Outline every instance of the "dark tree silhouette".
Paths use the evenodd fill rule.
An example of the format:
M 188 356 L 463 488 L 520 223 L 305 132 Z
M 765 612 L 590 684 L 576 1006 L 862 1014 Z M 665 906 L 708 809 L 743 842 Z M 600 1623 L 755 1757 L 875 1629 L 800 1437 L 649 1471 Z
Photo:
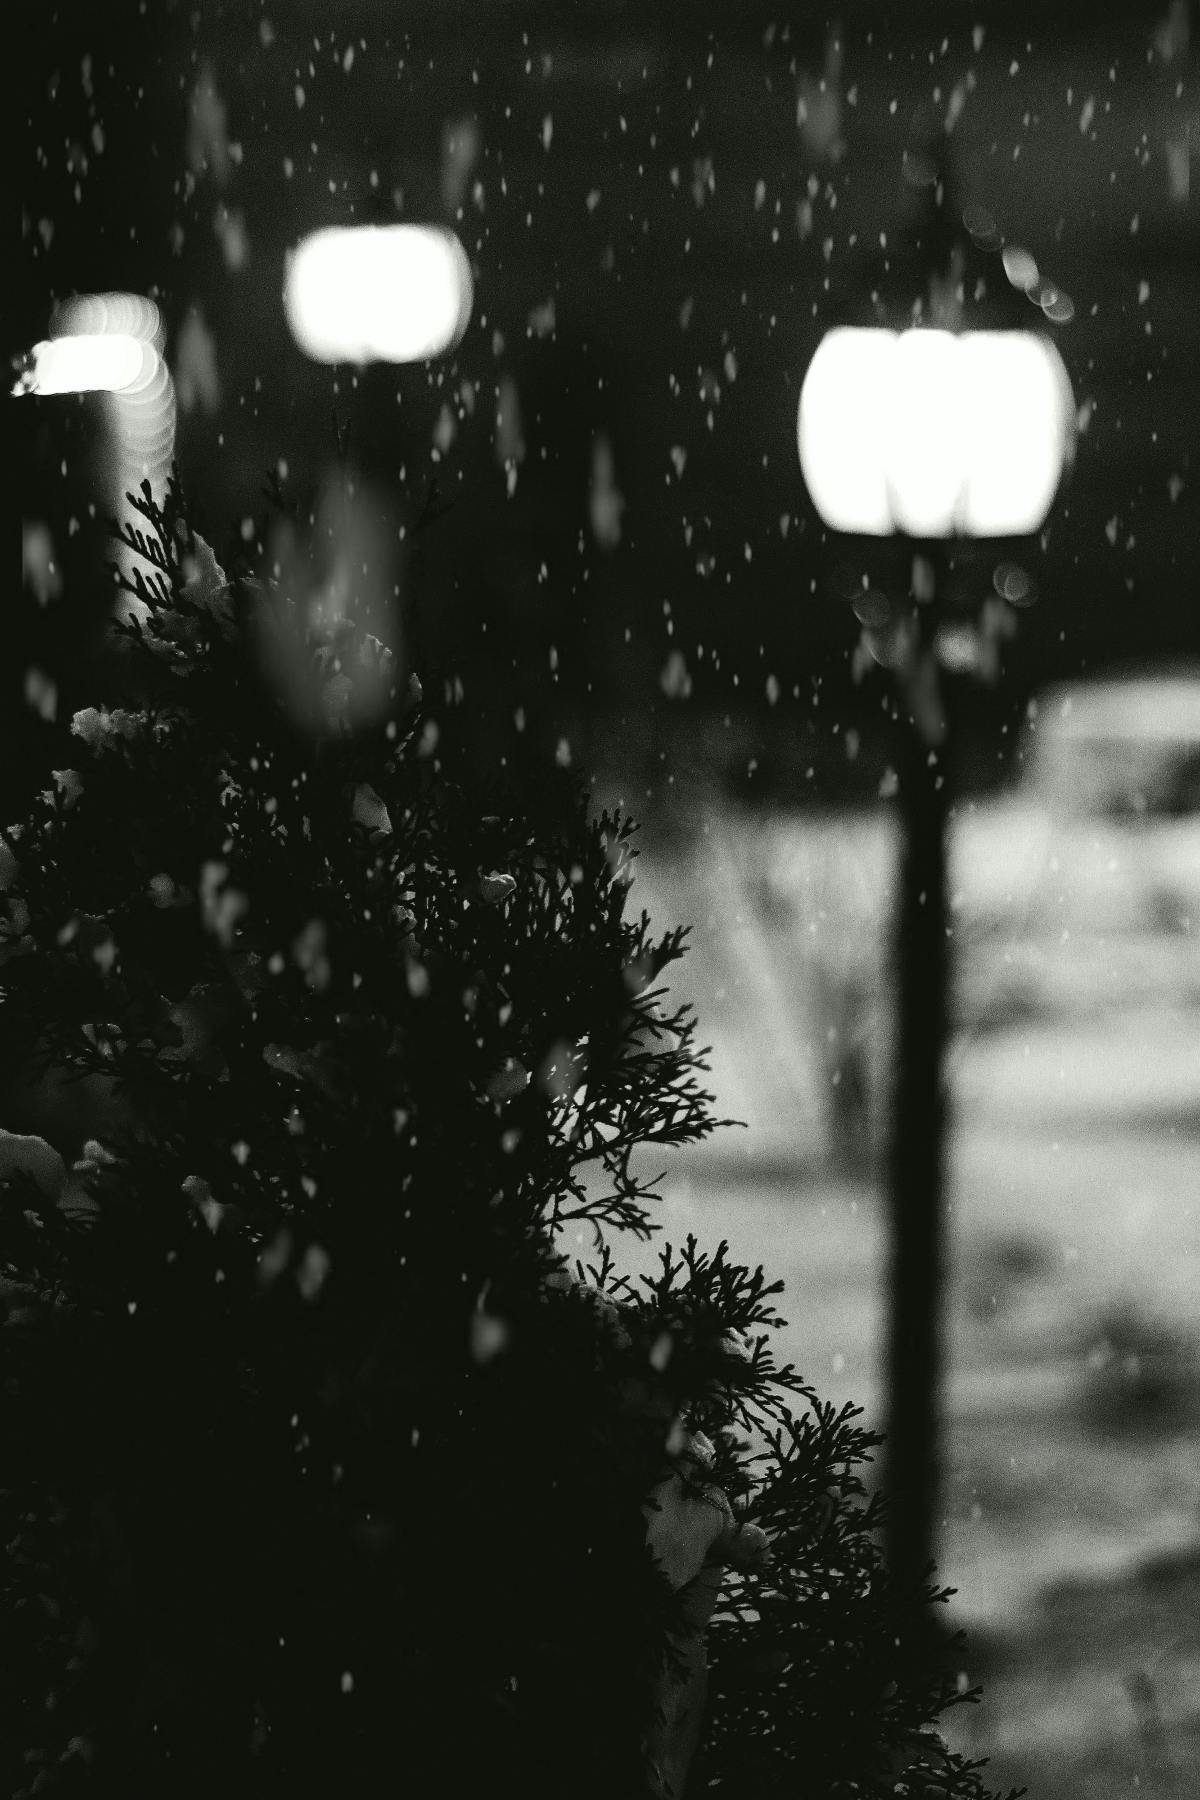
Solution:
M 690 1144 L 715 1128 L 693 1018 L 666 1002 L 662 978 L 685 944 L 628 912 L 634 848 L 628 819 L 589 816 L 584 797 L 556 770 L 522 802 L 451 781 L 410 672 L 351 619 L 312 619 L 295 595 L 225 578 L 171 488 L 161 507 L 145 489 L 123 534 L 146 564 L 131 582 L 141 616 L 116 627 L 131 705 L 76 714 L 70 767 L 44 771 L 4 841 L 0 1080 L 10 1124 L 30 1120 L 39 1083 L 80 1081 L 102 1107 L 87 1143 L 7 1131 L 0 1139 L 5 1587 L 4 1791 L 172 1796 L 367 1792 L 381 1778 L 412 1794 L 651 1795 L 711 1790 L 739 1796 L 984 1795 L 979 1774 L 943 1748 L 933 1721 L 959 1699 L 953 1663 L 896 1649 L 901 1602 L 886 1578 L 861 1471 L 875 1440 L 770 1355 L 778 1284 L 690 1241 L 637 1284 L 615 1262 L 621 1233 L 649 1236 L 656 1182 L 646 1149 Z

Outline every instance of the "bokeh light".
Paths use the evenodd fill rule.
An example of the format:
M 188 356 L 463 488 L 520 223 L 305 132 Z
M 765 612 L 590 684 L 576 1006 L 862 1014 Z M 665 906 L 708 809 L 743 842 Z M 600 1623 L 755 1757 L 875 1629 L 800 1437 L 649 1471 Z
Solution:
M 287 259 L 283 302 L 295 342 L 314 360 L 327 363 L 412 362 L 433 357 L 458 344 L 469 321 L 473 295 L 470 266 L 460 240 L 449 230 L 408 225 L 327 228 L 307 236 Z
M 1070 379 L 1057 349 L 1048 339 L 1024 333 L 983 332 L 965 334 L 956 344 L 961 389 L 970 399 L 964 415 L 963 465 L 966 476 L 957 511 L 958 529 L 970 536 L 1020 535 L 1037 530 L 1046 519 L 1064 467 L 1072 454 L 1075 411 Z
M 56 306 L 51 323 L 53 337 L 36 345 L 12 391 L 16 394 L 54 395 L 97 393 L 101 398 L 104 438 L 100 459 L 105 472 L 103 500 L 107 511 L 123 516 L 127 509 L 126 495 L 148 480 L 157 499 L 162 499 L 170 473 L 175 449 L 176 405 L 174 386 L 164 355 L 165 329 L 159 306 L 148 297 L 134 293 L 110 292 L 72 296 Z M 133 554 L 118 544 L 116 565 L 127 576 L 132 576 Z M 124 618 L 142 610 L 132 597 L 123 594 L 117 608 Z
M 799 455 L 806 484 L 821 517 L 834 529 L 880 536 L 893 530 L 882 443 L 879 433 L 881 396 L 885 393 L 895 333 L 839 327 L 827 332 L 807 372 L 801 393 L 798 420 Z
M 798 413 L 798 444 L 803 477 L 822 520 L 833 529 L 878 537 L 899 531 L 918 537 L 1023 535 L 1042 525 L 1072 451 L 1075 413 L 1070 380 L 1058 350 L 1046 339 L 1023 332 L 948 332 L 923 328 L 900 333 L 874 329 L 838 328 L 825 335 L 805 376 Z
M 75 336 L 42 341 L 34 346 L 12 390 L 14 395 L 29 394 L 44 396 L 103 391 L 114 392 L 124 389 L 139 377 L 142 366 L 142 346 L 137 338 L 125 333 L 110 334 L 91 332 Z

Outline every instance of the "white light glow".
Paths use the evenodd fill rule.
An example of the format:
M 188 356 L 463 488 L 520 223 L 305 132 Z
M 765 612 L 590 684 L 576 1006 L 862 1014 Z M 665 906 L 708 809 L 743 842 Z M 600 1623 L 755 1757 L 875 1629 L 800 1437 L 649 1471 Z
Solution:
M 307 237 L 287 259 L 284 294 L 285 311 L 296 343 L 314 360 L 328 363 L 409 362 L 430 359 L 458 343 L 470 317 L 473 293 L 469 263 L 460 240 L 448 230 L 408 225 L 324 229 Z
M 43 341 L 34 346 L 28 364 L 11 391 L 16 394 L 52 395 L 101 391 L 120 392 L 138 378 L 142 367 L 142 342 L 128 334 L 87 333 Z
M 1070 456 L 1074 421 L 1074 403 L 1069 378 L 1060 356 L 1048 340 L 1025 333 L 988 332 L 964 335 L 959 344 L 962 389 L 971 397 L 965 418 L 964 463 L 966 478 L 958 503 L 957 529 L 966 535 L 979 537 L 1023 534 L 1038 530 L 1050 509 L 1064 464 Z
M 826 334 L 807 372 L 801 394 L 798 424 L 799 454 L 805 479 L 820 516 L 834 529 L 884 536 L 893 529 L 887 484 L 883 443 L 878 432 L 881 390 L 885 389 L 894 333 L 838 328 Z
M 798 444 L 803 475 L 819 515 L 832 529 L 878 536 L 900 531 L 916 537 L 1025 535 L 1043 524 L 1072 448 L 1075 411 L 1069 377 L 1055 346 L 1042 337 L 1020 332 L 949 333 L 925 328 L 898 333 L 875 329 L 837 328 L 823 339 L 804 379 L 798 413 Z
M 944 535 L 953 520 L 963 479 L 962 450 L 970 405 L 958 372 L 958 340 L 943 330 L 911 330 L 892 341 L 887 378 L 887 403 L 882 420 L 885 466 L 893 528 L 921 538 Z
M 1007 278 L 1013 287 L 1027 293 L 1036 285 L 1039 279 L 1039 271 L 1036 261 L 1029 251 L 1014 245 L 1008 245 L 1002 250 L 1001 257 Z
M 40 395 L 98 392 L 104 433 L 102 459 L 105 465 L 105 506 L 121 517 L 127 514 L 126 494 L 148 479 L 156 498 L 162 500 L 170 474 L 175 446 L 176 412 L 174 385 L 164 356 L 165 330 L 160 308 L 146 296 L 121 291 L 73 296 L 58 305 L 50 322 L 54 337 L 34 347 L 12 392 Z M 126 545 L 117 544 L 117 565 L 130 580 L 138 560 Z M 142 604 L 122 593 L 117 608 L 125 619 L 145 612 Z
M 163 335 L 162 319 L 157 305 L 147 297 L 131 293 L 110 292 L 98 294 L 73 296 L 58 305 L 53 316 L 52 330 L 55 337 L 86 334 L 125 334 L 146 343 L 161 344 Z

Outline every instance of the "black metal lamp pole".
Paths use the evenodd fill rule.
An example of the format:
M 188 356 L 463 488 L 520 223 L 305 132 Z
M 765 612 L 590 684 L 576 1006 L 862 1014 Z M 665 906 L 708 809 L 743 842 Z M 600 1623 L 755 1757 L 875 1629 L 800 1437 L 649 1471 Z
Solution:
M 897 1009 L 895 1067 L 887 1181 L 891 1256 L 887 1360 L 889 1385 L 885 1456 L 889 1562 L 894 1576 L 907 1588 L 920 1584 L 932 1559 L 934 1518 L 940 1485 L 939 1422 L 941 1407 L 944 1171 L 947 1107 L 944 1053 L 949 1023 L 951 973 L 946 898 L 947 773 L 949 728 L 936 658 L 936 635 L 942 596 L 935 583 L 935 552 L 925 549 L 914 557 L 913 643 L 901 669 L 899 786 L 900 830 L 899 882 L 893 944 Z

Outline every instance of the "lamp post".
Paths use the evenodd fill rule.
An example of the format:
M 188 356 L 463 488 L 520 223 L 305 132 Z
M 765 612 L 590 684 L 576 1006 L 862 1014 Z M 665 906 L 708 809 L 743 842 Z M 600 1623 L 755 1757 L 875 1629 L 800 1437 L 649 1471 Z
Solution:
M 888 537 L 902 541 L 911 574 L 907 604 L 892 608 L 886 661 L 898 685 L 901 850 L 894 934 L 897 1028 L 887 1180 L 890 1256 L 885 1474 L 889 1501 L 888 1549 L 893 1574 L 910 1591 L 921 1584 L 930 1565 L 939 1483 L 938 1443 L 947 1107 L 944 1054 L 950 1015 L 951 953 L 945 891 L 949 756 L 952 745 L 949 670 L 969 666 L 985 610 L 1020 600 L 1023 574 L 1012 562 L 997 565 L 988 597 L 950 603 L 956 557 L 972 539 L 997 552 L 1011 540 L 1029 538 L 1043 526 L 1072 448 L 1075 403 L 1057 347 L 1042 332 L 965 329 L 963 249 L 942 231 L 950 269 L 927 258 L 928 291 L 909 329 L 839 328 L 826 333 L 809 366 L 801 390 L 797 428 L 801 469 L 816 510 L 829 530 L 855 542 Z M 1068 316 L 1063 297 L 1046 283 L 1036 298 L 1049 319 Z M 1005 256 L 1005 278 L 1016 288 L 1009 264 L 1024 278 L 1033 264 Z

